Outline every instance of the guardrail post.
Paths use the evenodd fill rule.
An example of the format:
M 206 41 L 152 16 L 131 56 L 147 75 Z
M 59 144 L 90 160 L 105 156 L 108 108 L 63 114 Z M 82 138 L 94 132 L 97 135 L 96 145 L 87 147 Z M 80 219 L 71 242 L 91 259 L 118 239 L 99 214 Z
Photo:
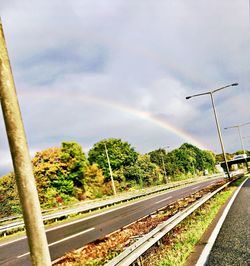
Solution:
M 18 191 L 23 213 L 24 220 L 26 227 L 27 235 L 30 249 L 32 264 L 38 266 L 44 266 L 51 265 L 50 257 L 44 226 L 42 219 L 41 211 L 30 157 L 20 110 L 17 97 L 7 50 L 2 25 L 0 18 L 0 97 L 5 124 L 13 163 Z

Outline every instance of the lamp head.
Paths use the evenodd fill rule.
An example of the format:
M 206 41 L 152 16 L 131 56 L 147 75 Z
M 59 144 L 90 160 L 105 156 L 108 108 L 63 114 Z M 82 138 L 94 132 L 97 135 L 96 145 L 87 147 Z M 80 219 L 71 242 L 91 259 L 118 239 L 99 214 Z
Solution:
M 231 84 L 231 86 L 238 86 L 240 84 L 236 83 L 232 83 L 234 84 Z
M 187 100 L 191 98 L 193 96 L 187 96 L 186 98 Z

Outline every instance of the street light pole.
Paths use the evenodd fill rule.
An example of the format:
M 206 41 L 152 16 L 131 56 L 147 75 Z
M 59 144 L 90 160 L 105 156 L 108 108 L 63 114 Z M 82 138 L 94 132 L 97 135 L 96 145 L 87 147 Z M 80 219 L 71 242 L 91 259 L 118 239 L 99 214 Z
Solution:
M 240 124 L 241 125 L 236 125 L 224 128 L 225 129 L 237 128 L 238 130 L 238 132 L 241 144 L 241 147 L 243 151 L 243 154 L 246 154 L 245 149 L 243 142 L 242 133 L 241 135 L 241 130 L 240 128 L 246 125 L 249 125 L 250 123 L 249 121 L 248 123 Z M 247 159 L 245 159 L 246 168 L 248 169 L 248 166 Z
M 224 128 L 224 129 L 228 129 L 237 128 L 238 130 L 238 132 L 241 144 L 241 147 L 243 151 L 243 154 L 245 154 L 245 149 L 242 136 L 241 131 L 241 129 L 240 128 L 246 125 L 249 125 L 250 123 L 249 121 L 248 123 L 240 124 L 241 125 L 236 125 Z
M 230 177 L 230 173 L 228 165 L 225 151 L 224 146 L 224 145 L 221 133 L 219 122 L 216 110 L 214 101 L 212 92 L 210 92 L 211 102 L 212 100 L 212 105 L 214 113 L 216 124 L 217 129 L 220 142 L 222 152 L 224 157 L 226 168 L 227 173 L 228 177 Z
M 241 131 L 240 126 L 238 127 L 238 131 L 241 143 L 242 151 L 243 149 L 243 154 L 245 154 L 245 148 L 243 142 Z
M 202 93 L 194 95 L 188 96 L 187 95 L 186 99 L 189 99 L 193 97 L 201 96 L 206 95 L 210 95 L 212 103 L 213 110 L 215 118 L 216 124 L 217 129 L 219 138 L 222 151 L 223 154 L 226 167 L 226 171 L 229 179 L 230 177 L 230 173 L 227 161 L 226 155 L 222 138 L 220 127 L 217 114 L 216 111 L 215 105 L 213 97 L 213 93 L 217 92 L 228 87 L 234 86 L 238 86 L 238 83 L 233 83 L 219 88 L 217 89 Z
M 107 148 L 106 143 L 104 143 L 106 155 L 108 163 L 110 174 L 112 186 L 113 192 L 115 196 L 116 194 L 116 190 L 113 177 L 112 170 L 110 163 L 109 155 L 108 152 Z

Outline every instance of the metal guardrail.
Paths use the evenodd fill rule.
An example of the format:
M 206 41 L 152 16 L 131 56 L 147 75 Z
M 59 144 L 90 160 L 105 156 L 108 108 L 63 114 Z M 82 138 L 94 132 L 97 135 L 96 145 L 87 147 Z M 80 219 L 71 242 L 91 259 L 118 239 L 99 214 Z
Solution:
M 166 221 L 160 224 L 154 229 L 126 249 L 116 257 L 109 262 L 104 265 L 106 266 L 119 266 L 130 265 L 135 261 L 152 246 L 160 240 L 164 236 L 169 232 L 177 225 L 181 222 L 188 216 L 196 210 L 207 201 L 216 194 L 222 190 L 232 182 L 232 180 L 224 185 L 213 192 L 207 194 L 197 201 L 182 211 L 179 212 L 175 215 Z
M 158 188 L 154 189 L 150 191 L 139 193 L 136 195 L 129 196 L 125 195 L 114 199 L 105 200 L 105 202 L 97 202 L 91 203 L 92 206 L 87 205 L 89 206 L 75 207 L 77 208 L 62 211 L 51 214 L 43 215 L 43 221 L 54 220 L 61 219 L 59 218 L 65 217 L 76 214 L 89 212 L 100 209 L 108 207 L 113 205 L 132 200 L 149 195 L 167 190 L 184 185 L 190 184 L 196 182 L 197 180 L 198 179 L 193 179 L 191 180 L 187 180 L 183 182 L 183 181 Z M 20 228 L 24 228 L 24 222 L 22 219 L 21 221 L 13 222 L 12 223 L 1 226 L 0 227 L 0 234 L 5 234 L 9 231 Z M 221 174 L 216 174 L 205 178 L 217 177 L 221 176 L 219 175 Z M 10 217 L 10 220 L 12 220 L 16 217 Z M 9 220 L 5 217 L 5 221 Z

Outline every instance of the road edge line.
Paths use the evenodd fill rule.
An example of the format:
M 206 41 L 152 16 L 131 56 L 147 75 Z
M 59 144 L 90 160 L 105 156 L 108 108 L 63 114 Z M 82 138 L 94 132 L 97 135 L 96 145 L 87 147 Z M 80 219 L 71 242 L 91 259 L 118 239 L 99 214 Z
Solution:
M 223 224 L 230 209 L 242 187 L 249 178 L 248 176 L 237 189 L 234 193 L 223 212 L 218 222 L 208 240 L 198 260 L 195 265 L 196 266 L 204 266 L 206 263 L 213 246 Z

